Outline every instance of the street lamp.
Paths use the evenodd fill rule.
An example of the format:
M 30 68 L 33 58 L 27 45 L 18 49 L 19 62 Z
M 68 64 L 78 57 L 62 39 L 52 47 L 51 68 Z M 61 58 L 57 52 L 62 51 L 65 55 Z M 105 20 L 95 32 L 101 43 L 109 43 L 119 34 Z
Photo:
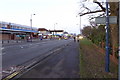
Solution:
M 80 35 L 81 33 L 81 15 L 79 13 L 80 19 L 80 23 L 79 27 L 80 29 Z M 77 16 L 76 15 L 76 17 L 77 17 Z
M 80 18 L 80 34 L 82 34 L 81 31 L 81 16 L 79 14 Z
M 37 14 L 31 14 L 30 22 L 31 30 L 31 37 L 30 35 L 31 39 L 31 43 L 32 41 L 32 16 Z
M 57 23 L 55 23 L 54 26 L 54 36 L 55 34 L 55 25 L 57 25 Z
M 31 29 L 32 31 L 32 15 L 37 15 L 35 14 L 31 14 L 30 23 Z

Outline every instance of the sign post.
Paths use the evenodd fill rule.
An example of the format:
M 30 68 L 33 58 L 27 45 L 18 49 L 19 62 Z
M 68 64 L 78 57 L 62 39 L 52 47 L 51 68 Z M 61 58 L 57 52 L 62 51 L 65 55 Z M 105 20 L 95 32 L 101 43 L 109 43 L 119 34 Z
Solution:
M 109 52 L 110 54 L 109 49 L 110 49 L 109 46 L 109 24 L 117 24 L 117 16 L 109 16 L 108 6 L 108 2 L 106 0 L 106 17 L 99 17 L 95 18 L 95 22 L 98 24 L 106 24 L 106 48 L 105 46 L 106 50 L 105 61 L 105 71 L 107 72 L 111 71 L 109 69 L 110 60 L 109 56 L 110 56 Z
M 106 17 L 96 17 L 95 19 L 95 23 L 100 24 L 106 24 Z M 117 24 L 117 16 L 109 16 L 109 24 Z
M 98 24 L 106 24 L 106 51 L 105 64 L 105 71 L 108 72 L 109 72 L 109 62 L 110 64 L 109 55 L 110 57 L 109 50 L 109 24 L 117 24 L 117 16 L 109 16 L 108 5 L 108 4 L 107 0 L 106 1 L 106 17 L 96 17 L 95 19 L 95 23 Z M 120 63 L 120 20 L 119 21 L 119 53 L 118 51 L 119 57 L 119 65 Z M 120 65 L 119 66 L 119 71 L 118 76 L 119 74 L 119 80 L 120 80 Z M 120 14 L 120 0 L 119 2 L 119 12 Z M 120 18 L 120 16 L 119 14 L 119 20 Z
M 108 6 L 108 2 L 106 0 L 106 50 L 105 63 L 105 71 L 108 72 L 109 72 L 109 66 L 110 62 L 109 55 L 109 17 Z
M 118 52 L 119 56 L 119 69 L 117 70 L 119 70 L 118 74 L 119 80 L 120 80 L 120 19 L 119 22 L 119 54 Z M 120 12 L 120 0 L 119 2 L 119 14 Z M 120 13 L 119 15 L 119 20 L 120 18 Z

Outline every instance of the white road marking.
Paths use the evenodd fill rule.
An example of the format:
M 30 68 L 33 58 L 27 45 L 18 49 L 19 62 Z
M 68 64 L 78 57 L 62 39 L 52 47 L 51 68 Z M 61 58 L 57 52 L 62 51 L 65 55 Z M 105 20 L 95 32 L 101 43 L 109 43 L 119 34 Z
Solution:
M 23 48 L 22 45 L 21 48 Z
M 22 48 L 24 47 L 20 45 L 20 48 Z
M 36 43 L 38 45 L 42 43 Z
M 2 53 L 2 55 L 5 55 L 7 53 Z
M 0 55 L 5 55 L 7 53 L 2 53 L 1 51 Z
M 43 43 L 47 43 L 45 42 L 40 42 Z
M 3 50 L 5 48 L 3 47 L 0 49 Z
M 30 44 L 28 45 L 32 45 L 34 44 Z

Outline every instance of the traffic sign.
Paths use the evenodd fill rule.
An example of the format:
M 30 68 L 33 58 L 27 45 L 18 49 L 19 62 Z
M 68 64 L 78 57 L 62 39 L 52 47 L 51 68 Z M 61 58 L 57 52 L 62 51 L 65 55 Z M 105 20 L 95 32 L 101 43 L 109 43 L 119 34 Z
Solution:
M 98 24 L 106 24 L 106 17 L 96 17 L 95 19 L 95 23 Z M 117 24 L 117 16 L 109 16 L 109 24 Z

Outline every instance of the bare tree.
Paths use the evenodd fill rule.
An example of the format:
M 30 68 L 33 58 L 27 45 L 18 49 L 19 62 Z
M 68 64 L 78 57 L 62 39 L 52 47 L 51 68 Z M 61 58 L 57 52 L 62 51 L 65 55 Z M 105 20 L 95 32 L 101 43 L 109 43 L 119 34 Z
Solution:
M 83 16 L 89 14 L 101 12 L 105 12 L 106 8 L 105 10 L 105 6 L 104 8 L 103 5 L 105 3 L 101 2 L 101 3 L 97 1 L 94 1 L 92 2 L 98 5 L 95 5 L 96 10 L 95 8 L 95 10 L 91 10 L 88 6 L 87 8 L 87 5 L 84 5 L 86 4 L 81 2 L 81 9 L 84 9 L 82 10 L 81 10 L 80 14 L 79 12 L 80 16 Z M 95 4 L 91 5 L 94 6 L 94 5 Z M 85 1 L 87 0 L 82 0 Z

